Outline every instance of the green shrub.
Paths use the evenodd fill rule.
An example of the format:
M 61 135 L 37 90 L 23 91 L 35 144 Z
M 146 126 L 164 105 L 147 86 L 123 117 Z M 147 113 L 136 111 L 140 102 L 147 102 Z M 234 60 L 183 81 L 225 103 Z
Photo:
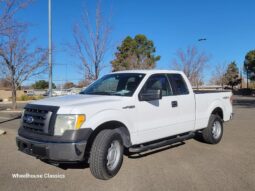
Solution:
M 27 101 L 29 96 L 25 95 L 21 95 L 20 97 L 17 97 L 17 101 Z
M 36 96 L 29 96 L 25 94 L 24 94 L 19 97 L 17 97 L 17 101 L 25 101 L 34 100 L 38 100 L 43 98 L 44 97 L 40 95 Z

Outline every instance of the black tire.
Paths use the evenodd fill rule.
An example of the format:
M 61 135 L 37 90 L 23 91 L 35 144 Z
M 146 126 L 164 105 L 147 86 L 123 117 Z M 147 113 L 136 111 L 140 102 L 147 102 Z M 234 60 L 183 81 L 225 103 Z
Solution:
M 99 132 L 94 141 L 92 145 L 90 156 L 90 170 L 91 172 L 96 178 L 104 180 L 110 179 L 116 175 L 120 169 L 122 165 L 123 159 L 123 142 L 121 136 L 117 131 L 113 130 L 110 130 L 106 129 L 108 130 L 103 130 Z M 113 161 L 115 161 L 111 166 L 111 160 L 107 158 L 112 158 L 112 162 Z M 111 148 L 115 148 L 116 146 L 116 150 Z M 116 160 L 113 159 L 114 158 L 116 158 Z
M 220 142 L 223 135 L 223 120 L 217 115 L 212 114 L 210 117 L 209 122 L 207 128 L 203 129 L 202 134 L 202 135 L 204 142 L 211 144 L 216 144 Z

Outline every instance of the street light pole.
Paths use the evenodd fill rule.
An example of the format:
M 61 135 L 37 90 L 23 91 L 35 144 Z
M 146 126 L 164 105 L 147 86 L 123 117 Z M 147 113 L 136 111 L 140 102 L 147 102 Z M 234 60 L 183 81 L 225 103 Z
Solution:
M 49 75 L 49 97 L 53 96 L 52 95 L 52 30 L 51 13 L 51 0 L 48 0 L 48 53 Z

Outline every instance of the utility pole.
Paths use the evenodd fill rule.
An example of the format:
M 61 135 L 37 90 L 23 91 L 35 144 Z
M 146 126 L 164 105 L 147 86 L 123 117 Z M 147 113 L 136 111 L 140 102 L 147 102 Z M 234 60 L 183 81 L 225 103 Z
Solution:
M 51 13 L 51 0 L 48 0 L 48 53 L 49 75 L 49 97 L 53 96 L 52 95 L 52 30 Z

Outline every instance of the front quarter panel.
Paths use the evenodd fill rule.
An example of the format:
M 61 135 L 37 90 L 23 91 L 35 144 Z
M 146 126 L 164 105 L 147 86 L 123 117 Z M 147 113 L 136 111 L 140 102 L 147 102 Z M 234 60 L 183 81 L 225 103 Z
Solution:
M 126 114 L 126 113 L 120 110 L 114 109 L 105 109 L 107 110 L 103 110 L 87 118 L 86 121 L 82 127 L 83 128 L 90 128 L 93 130 L 94 130 L 99 126 L 104 123 L 111 121 L 117 121 L 122 123 L 127 127 L 130 134 L 130 135 L 134 133 L 135 131 L 133 124 Z M 132 140 L 132 135 L 131 137 L 131 142 Z

